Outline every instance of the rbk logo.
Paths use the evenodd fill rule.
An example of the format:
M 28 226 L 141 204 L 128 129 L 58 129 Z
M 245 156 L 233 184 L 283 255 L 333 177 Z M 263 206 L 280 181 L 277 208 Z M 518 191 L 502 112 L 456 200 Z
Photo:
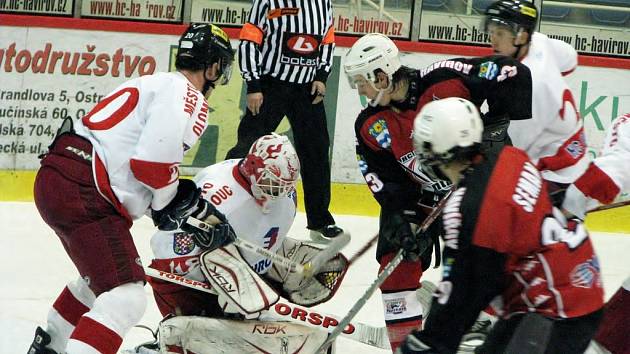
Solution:
M 297 35 L 287 40 L 288 47 L 293 51 L 299 54 L 309 54 L 314 52 L 317 48 L 319 44 L 317 40 L 311 36 L 307 35 Z

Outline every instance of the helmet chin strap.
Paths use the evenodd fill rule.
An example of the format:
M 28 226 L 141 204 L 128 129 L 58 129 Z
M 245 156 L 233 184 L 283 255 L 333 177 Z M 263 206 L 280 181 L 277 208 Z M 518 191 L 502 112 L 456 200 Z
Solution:
M 385 93 L 385 91 L 388 89 L 377 89 L 378 91 L 378 95 L 372 100 L 371 100 L 368 102 L 369 106 L 374 107 L 378 106 L 379 103 Z
M 520 51 L 523 46 L 523 44 L 519 44 L 521 45 L 513 45 L 516 47 L 516 51 L 515 52 L 512 56 L 513 58 L 518 60 L 519 55 Z
M 372 87 L 378 91 L 378 95 L 373 99 L 368 102 L 369 106 L 374 107 L 378 106 L 381 100 L 386 92 L 391 89 L 392 85 L 391 79 L 389 79 L 389 83 L 387 88 L 383 89 L 376 88 L 375 84 L 371 81 L 369 81 Z
M 513 45 L 516 49 L 515 53 L 512 56 L 513 58 L 518 60 L 519 58 L 519 54 L 522 47 L 528 43 L 522 44 L 515 44 L 516 40 L 522 35 L 523 29 L 519 29 L 514 40 Z
M 216 80 L 209 80 L 206 76 L 206 72 L 209 67 L 208 65 L 205 65 L 204 72 L 204 76 L 205 82 L 202 89 L 202 93 L 205 97 L 210 88 L 215 89 L 216 85 L 215 83 L 220 79 L 221 75 L 219 74 Z

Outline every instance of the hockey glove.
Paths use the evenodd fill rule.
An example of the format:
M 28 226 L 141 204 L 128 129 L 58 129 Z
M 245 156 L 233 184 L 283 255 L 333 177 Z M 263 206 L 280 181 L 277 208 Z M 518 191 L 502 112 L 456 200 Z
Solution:
M 202 230 L 190 225 L 186 224 L 182 226 L 182 229 L 191 235 L 195 244 L 203 250 L 212 250 L 231 244 L 236 238 L 235 232 L 229 223 L 225 222 L 214 225 L 212 229 L 209 231 Z M 217 210 L 215 216 L 219 213 Z
M 176 195 L 170 203 L 164 208 L 158 211 L 152 211 L 152 217 L 154 224 L 159 230 L 170 231 L 180 229 L 190 234 L 193 238 L 196 245 L 205 250 L 218 248 L 226 245 L 234 241 L 236 237 L 233 230 L 224 215 L 220 212 L 209 202 L 201 197 L 201 189 L 197 187 L 193 181 L 186 179 L 180 179 Z M 210 218 L 215 220 L 215 222 L 210 221 L 211 224 L 216 224 L 212 230 L 208 231 L 204 231 L 186 223 L 187 217 L 192 217 L 208 223 Z M 217 218 L 220 223 L 216 223 Z M 213 215 L 216 219 L 211 218 Z
M 430 250 L 433 243 L 431 238 L 428 234 L 417 231 L 418 225 L 407 222 L 401 216 L 401 222 L 397 223 L 397 227 L 394 232 L 392 241 L 395 245 L 404 250 L 404 259 L 408 261 L 418 261 L 423 254 L 428 250 Z M 396 215 L 392 217 L 400 217 Z
M 193 181 L 180 178 L 176 195 L 168 205 L 162 209 L 157 211 L 153 210 L 151 215 L 155 226 L 164 231 L 172 231 L 182 227 L 189 216 L 198 217 L 200 213 L 208 214 L 207 208 L 215 208 L 201 197 L 201 189 L 197 187 Z
M 412 331 L 406 338 L 400 347 L 396 350 L 395 354 L 437 354 L 445 352 L 437 349 L 428 343 L 430 341 L 423 334 L 422 332 Z

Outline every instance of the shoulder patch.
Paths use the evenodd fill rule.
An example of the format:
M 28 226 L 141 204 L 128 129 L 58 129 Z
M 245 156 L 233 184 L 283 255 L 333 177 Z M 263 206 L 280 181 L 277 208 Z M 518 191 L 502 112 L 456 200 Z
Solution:
M 188 233 L 182 232 L 178 232 L 173 235 L 174 238 L 173 243 L 173 250 L 175 254 L 180 255 L 185 255 L 191 253 L 195 247 L 194 242 L 192 238 Z
M 498 72 L 498 65 L 492 61 L 488 61 L 481 64 L 480 67 L 478 75 L 479 77 L 484 78 L 488 80 L 493 80 L 496 76 Z
M 379 118 L 370 125 L 368 129 L 369 134 L 371 135 L 382 148 L 389 148 L 391 145 L 391 137 L 387 127 L 387 124 L 384 118 Z

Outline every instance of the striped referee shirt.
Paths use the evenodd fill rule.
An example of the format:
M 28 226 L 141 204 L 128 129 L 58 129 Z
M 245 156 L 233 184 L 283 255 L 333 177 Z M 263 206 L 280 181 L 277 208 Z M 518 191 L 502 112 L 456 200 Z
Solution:
M 331 0 L 254 0 L 248 21 L 240 31 L 239 64 L 242 76 L 248 85 L 247 92 L 261 92 L 259 79 L 264 75 L 270 75 L 283 81 L 294 83 L 309 83 L 315 80 L 325 82 L 331 69 L 334 49 L 334 32 Z

